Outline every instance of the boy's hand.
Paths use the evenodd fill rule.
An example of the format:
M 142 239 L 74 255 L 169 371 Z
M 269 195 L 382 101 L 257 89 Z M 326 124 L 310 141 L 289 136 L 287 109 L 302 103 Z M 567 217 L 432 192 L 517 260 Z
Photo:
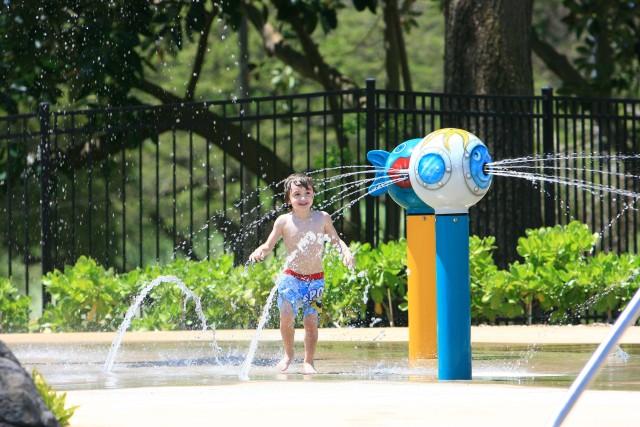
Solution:
M 259 247 L 249 256 L 249 261 L 252 262 L 258 262 L 263 260 L 266 254 L 265 254 L 263 249 Z
M 356 264 L 354 256 L 349 252 L 348 251 L 344 254 L 343 259 L 343 264 L 348 267 L 350 268 L 354 268 Z

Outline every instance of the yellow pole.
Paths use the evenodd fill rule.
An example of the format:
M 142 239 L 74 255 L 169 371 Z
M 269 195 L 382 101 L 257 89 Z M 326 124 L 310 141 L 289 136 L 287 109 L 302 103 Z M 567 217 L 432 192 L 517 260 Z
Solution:
M 437 323 L 436 300 L 436 260 L 435 229 L 435 214 L 407 214 L 407 225 L 408 287 L 409 354 L 409 362 L 414 365 L 421 360 L 437 358 Z

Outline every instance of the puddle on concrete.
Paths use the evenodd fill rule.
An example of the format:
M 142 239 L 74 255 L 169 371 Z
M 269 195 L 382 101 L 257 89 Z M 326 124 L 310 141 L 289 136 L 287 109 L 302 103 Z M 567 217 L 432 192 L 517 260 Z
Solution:
M 110 373 L 104 373 L 103 368 L 110 344 L 13 344 L 9 346 L 26 369 L 36 368 L 44 374 L 49 384 L 61 391 L 95 389 L 200 385 L 221 385 L 237 383 L 241 364 L 250 342 L 218 342 L 221 351 L 216 352 L 208 340 L 179 342 L 123 343 Z M 283 353 L 280 341 L 260 342 L 248 378 L 253 381 L 266 380 L 356 381 L 361 380 L 437 382 L 437 361 L 431 361 L 420 367 L 410 367 L 407 359 L 408 347 L 407 342 L 319 342 L 316 360 L 317 375 L 303 375 L 302 368 L 303 343 L 296 343 L 297 358 L 286 373 L 280 373 L 275 366 Z M 560 387 L 569 387 L 598 345 L 526 345 L 472 344 L 473 383 Z M 590 389 L 640 391 L 640 344 L 626 345 L 623 344 L 609 357 Z

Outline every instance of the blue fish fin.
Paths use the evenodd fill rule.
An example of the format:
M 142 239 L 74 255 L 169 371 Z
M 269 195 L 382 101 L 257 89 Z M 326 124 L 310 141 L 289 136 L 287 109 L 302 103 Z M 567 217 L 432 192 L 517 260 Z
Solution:
M 369 186 L 369 194 L 373 196 L 380 196 L 386 194 L 388 190 L 388 188 L 386 184 L 390 179 L 387 174 L 386 163 L 390 153 L 383 150 L 372 150 L 367 153 L 367 158 L 377 169 L 373 183 Z

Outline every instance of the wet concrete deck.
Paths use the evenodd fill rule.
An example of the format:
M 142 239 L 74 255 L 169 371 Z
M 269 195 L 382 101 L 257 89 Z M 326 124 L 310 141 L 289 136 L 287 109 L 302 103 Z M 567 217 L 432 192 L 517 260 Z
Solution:
M 145 388 L 68 392 L 67 400 L 69 404 L 80 405 L 72 420 L 72 427 L 125 426 L 269 426 L 292 425 L 315 426 L 507 426 L 545 426 L 563 400 L 566 392 L 558 389 L 493 385 L 475 385 L 471 383 L 423 383 L 379 381 L 249 381 L 241 384 L 218 386 Z M 640 392 L 586 391 L 562 426 L 637 426 L 640 419 Z
M 608 325 L 550 326 L 534 326 L 476 326 L 471 328 L 471 342 L 478 343 L 531 344 L 600 344 L 612 328 Z M 408 341 L 409 333 L 407 328 L 397 327 L 395 328 L 320 328 L 319 333 L 319 345 L 324 341 Z M 111 343 L 115 337 L 116 332 L 57 334 L 0 334 L 0 339 L 8 344 L 37 342 L 42 343 L 59 343 L 63 341 L 69 343 Z M 190 340 L 200 336 L 200 331 L 176 331 L 168 332 L 158 331 L 141 333 L 129 332 L 124 335 L 123 342 L 134 342 L 181 341 Z M 255 330 L 218 330 L 215 337 L 221 341 L 250 341 L 255 335 Z M 640 326 L 629 328 L 621 338 L 620 343 L 640 344 Z M 259 341 L 281 341 L 279 330 L 268 329 L 261 332 Z M 303 341 L 304 331 L 297 329 L 295 337 L 297 341 Z
M 567 389 L 478 384 L 471 381 L 450 382 L 341 380 L 322 381 L 313 376 L 297 375 L 283 375 L 281 380 L 252 380 L 233 384 L 193 387 L 164 387 L 71 391 L 67 392 L 67 406 L 80 405 L 71 421 L 71 427 L 129 426 L 189 426 L 244 425 L 269 426 L 293 424 L 314 426 L 545 426 L 566 397 Z M 640 421 L 640 392 L 602 391 L 588 390 L 583 394 L 562 426 L 637 426 Z M 600 343 L 609 332 L 609 326 L 580 326 L 566 327 L 472 327 L 472 342 L 477 343 L 567 343 Z M 324 329 L 320 331 L 319 352 L 323 341 L 406 341 L 409 333 L 405 328 L 376 328 L 372 329 Z M 26 334 L 0 335 L 7 344 L 34 342 L 110 342 L 115 334 L 60 334 L 42 335 Z M 195 332 L 160 332 L 156 333 L 128 333 L 124 341 L 182 340 L 194 336 Z M 217 331 L 217 340 L 251 340 L 254 331 Z M 640 343 L 640 327 L 632 327 L 622 338 L 621 343 Z M 268 330 L 262 332 L 261 341 L 279 340 L 279 331 Z M 297 331 L 295 339 L 302 340 L 302 331 Z

